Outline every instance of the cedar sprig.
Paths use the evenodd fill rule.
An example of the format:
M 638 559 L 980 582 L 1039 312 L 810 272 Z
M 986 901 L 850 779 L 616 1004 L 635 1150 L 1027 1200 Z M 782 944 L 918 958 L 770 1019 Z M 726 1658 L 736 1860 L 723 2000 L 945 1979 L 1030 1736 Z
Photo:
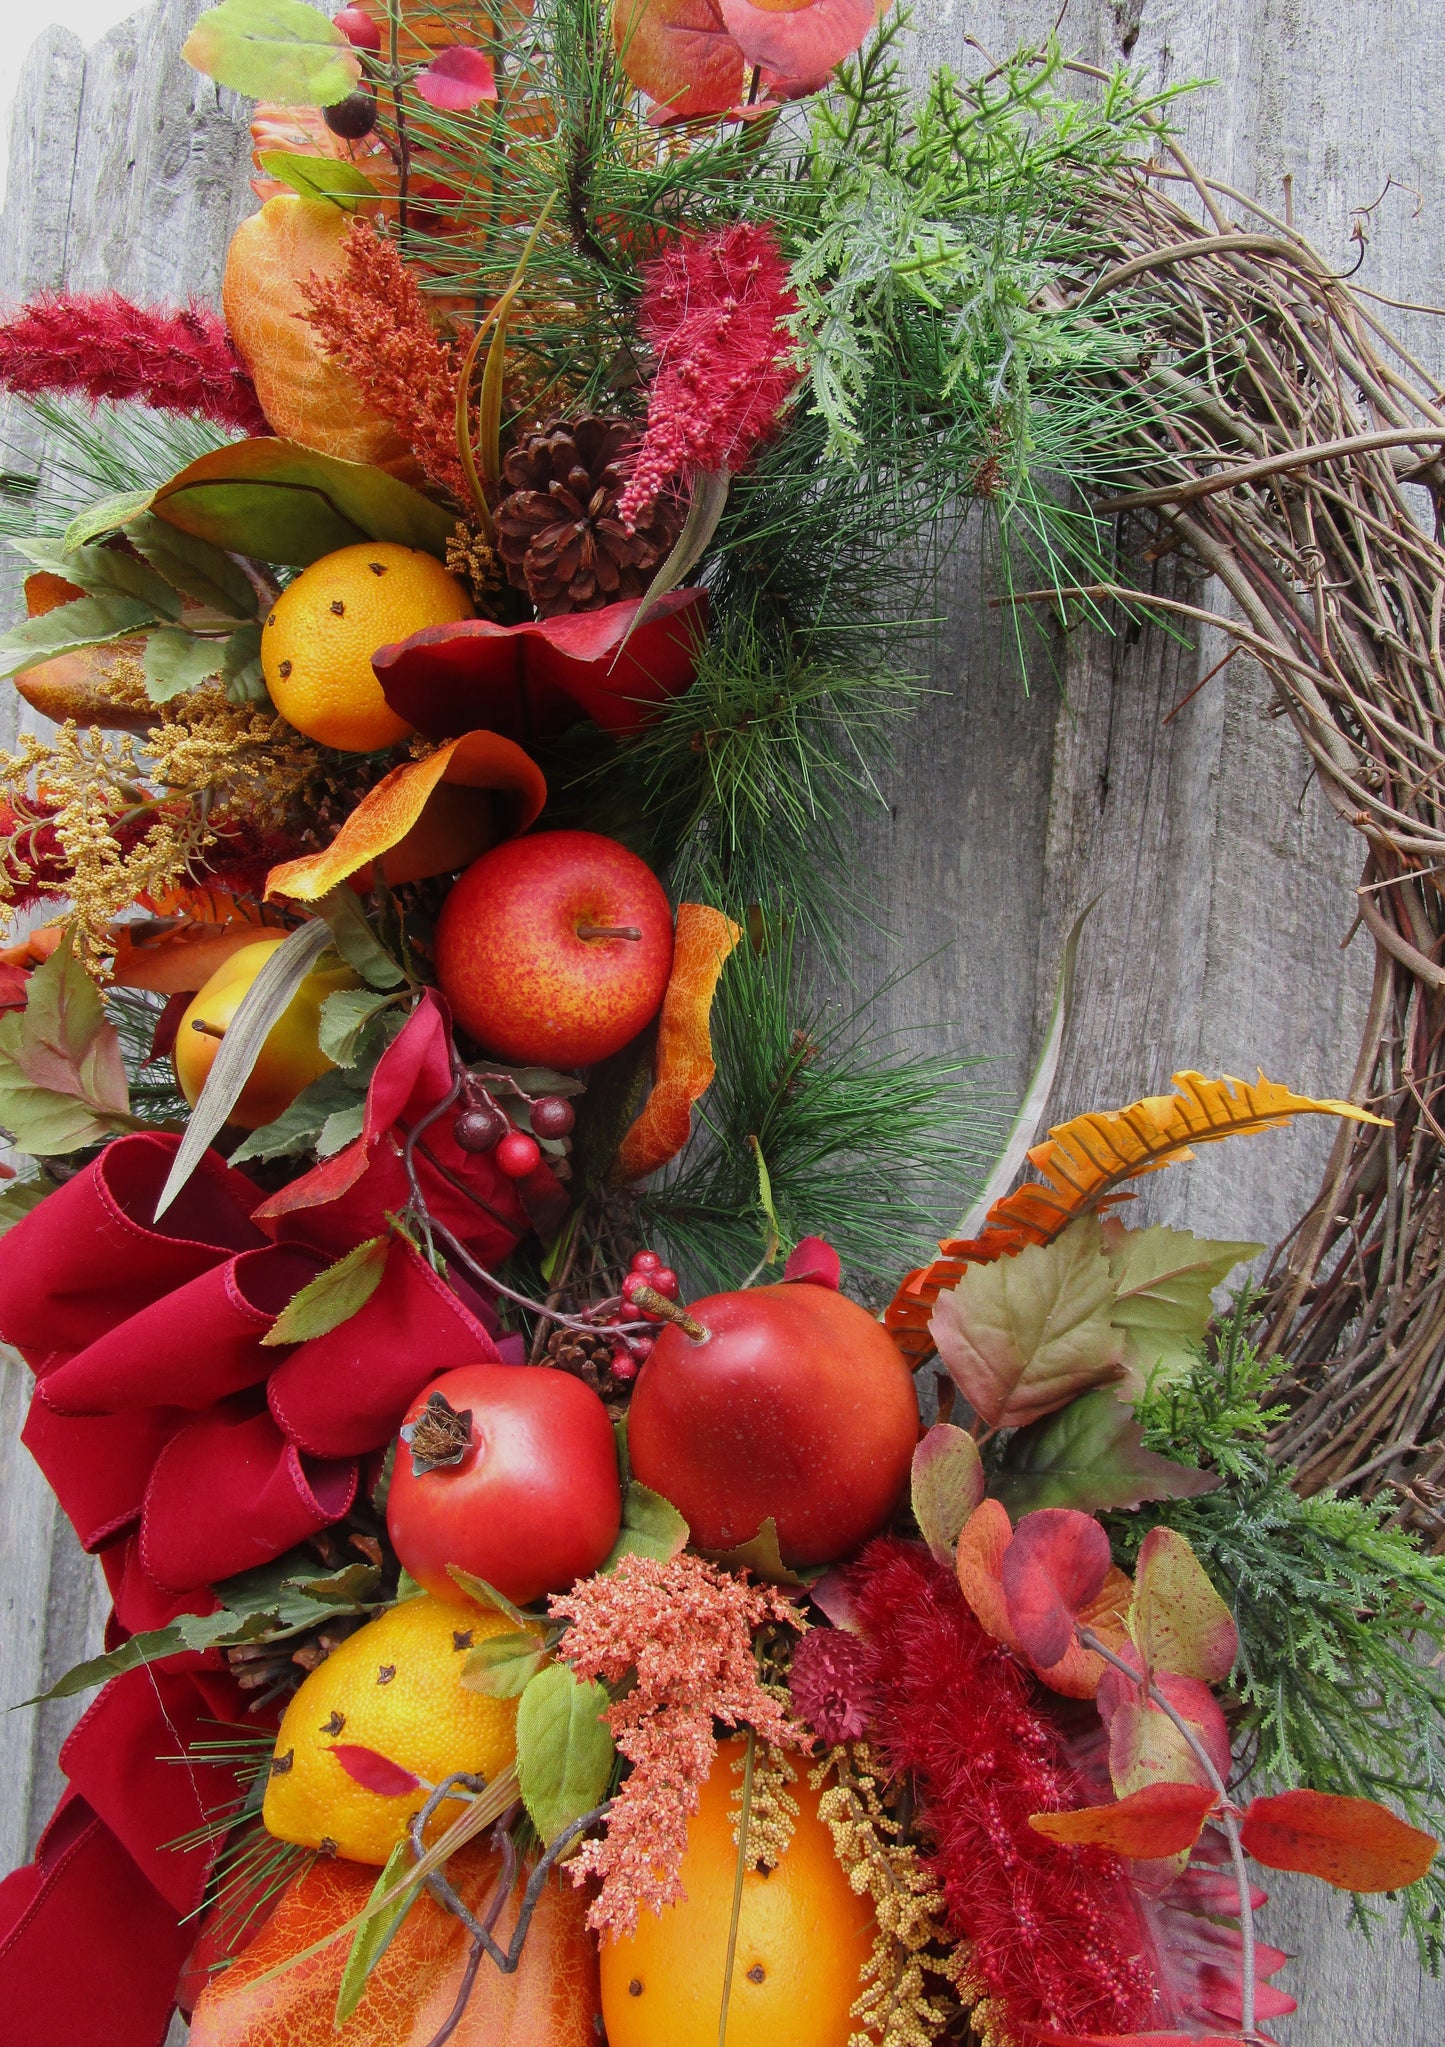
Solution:
M 463 505 L 470 500 L 456 440 L 457 362 L 453 348 L 440 337 L 412 271 L 405 264 L 396 243 L 357 215 L 350 221 L 343 272 L 334 279 L 313 278 L 303 286 L 311 323 L 331 354 L 338 357 L 355 380 L 369 404 L 398 430 L 431 480 Z

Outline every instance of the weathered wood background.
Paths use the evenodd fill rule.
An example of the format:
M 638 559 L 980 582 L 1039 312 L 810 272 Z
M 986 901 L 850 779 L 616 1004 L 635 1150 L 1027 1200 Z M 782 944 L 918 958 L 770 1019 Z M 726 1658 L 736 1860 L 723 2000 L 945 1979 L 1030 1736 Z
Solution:
M 950 619 L 933 698 L 903 739 L 884 811 L 865 821 L 866 876 L 885 928 L 859 978 L 929 959 L 888 997 L 890 1018 L 938 1046 L 991 1055 L 1002 1093 L 1022 1084 L 1051 998 L 1062 935 L 1083 903 L 1099 895 L 1080 958 L 1080 1000 L 1050 1119 L 1163 1087 L 1176 1067 L 1269 1074 L 1316 1093 L 1342 1092 L 1350 1080 L 1370 966 L 1361 940 L 1348 947 L 1359 850 L 1317 798 L 1292 735 L 1270 719 L 1261 675 L 1239 658 L 1168 723 L 1164 721 L 1225 644 L 1189 651 L 1155 637 L 1077 640 L 1021 688 L 1007 664 L 976 559 L 965 549 L 944 591 Z M 1282 211 L 1289 181 L 1295 217 L 1343 271 L 1356 260 L 1355 208 L 1370 208 L 1361 283 L 1397 299 L 1445 299 L 1445 166 L 1438 137 L 1445 71 L 1439 0 L 1072 0 L 1061 23 L 1063 41 L 1096 64 L 1128 56 L 1152 82 L 1216 80 L 1181 112 L 1186 146 L 1207 170 Z M 182 65 L 177 52 L 202 0 L 156 0 L 86 53 L 70 33 L 51 30 L 36 46 L 20 93 L 0 236 L 0 305 L 49 287 L 120 288 L 141 299 L 215 298 L 229 230 L 250 207 L 246 109 Z M 97 1644 L 104 1611 L 97 1571 L 81 1556 L 17 1439 L 28 1391 L 23 1370 L 7 1365 L 0 1399 L 0 1699 L 24 1700 Z M 1435 2047 L 1445 2033 L 1445 1987 L 1421 1978 L 1410 1950 L 1387 1929 L 1370 1948 L 1349 1934 L 1335 1894 L 1280 1883 L 1263 1933 L 1310 1958 L 1284 1977 L 1302 2004 L 1280 2037 L 1312 2047 Z M 1308 1126 L 1209 1156 L 1152 1188 L 1147 1212 L 1212 1234 L 1273 1240 L 1290 1226 L 1312 1190 L 1330 1134 Z M 0 1867 L 25 1858 L 59 1788 L 54 1755 L 77 1707 L 21 1714 L 5 1723 Z M 920 0 L 913 60 L 978 68 L 969 35 L 998 52 L 1053 27 L 1059 0 Z M 1445 326 L 1408 312 L 1392 316 L 1423 361 L 1445 367 Z

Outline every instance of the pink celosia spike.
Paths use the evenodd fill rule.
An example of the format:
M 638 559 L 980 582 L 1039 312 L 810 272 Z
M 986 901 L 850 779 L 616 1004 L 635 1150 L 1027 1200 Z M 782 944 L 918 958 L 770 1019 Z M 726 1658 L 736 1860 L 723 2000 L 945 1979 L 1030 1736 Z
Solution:
M 0 386 L 27 397 L 50 392 L 81 392 L 93 402 L 137 399 L 159 410 L 205 416 L 248 435 L 268 432 L 253 386 L 217 314 L 196 303 L 183 310 L 141 307 L 115 293 L 95 295 L 48 295 L 30 303 L 0 329 Z

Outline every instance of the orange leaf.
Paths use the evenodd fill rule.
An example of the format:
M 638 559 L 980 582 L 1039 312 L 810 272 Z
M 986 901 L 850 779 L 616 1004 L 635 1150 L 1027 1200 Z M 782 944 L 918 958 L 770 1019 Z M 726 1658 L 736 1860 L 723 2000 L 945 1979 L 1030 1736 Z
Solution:
M 1056 1813 L 1033 1814 L 1028 1822 L 1035 1831 L 1062 1845 L 1101 1847 L 1126 1858 L 1150 1860 L 1165 1859 L 1190 1850 L 1196 1842 L 1217 1797 L 1211 1786 L 1156 1782 L 1112 1804 Z
M 1078 1624 L 1089 1629 L 1118 1654 L 1128 1640 L 1125 1619 L 1134 1590 L 1130 1577 L 1116 1566 L 1112 1566 L 1098 1594 L 1078 1612 Z M 1094 1698 L 1107 1666 L 1102 1657 L 1074 1641 L 1058 1663 L 1036 1671 L 1040 1678 L 1053 1690 L 1067 1697 Z
M 742 935 L 742 928 L 715 908 L 685 902 L 678 907 L 673 965 L 660 1016 L 653 1087 L 636 1120 L 625 1134 L 611 1176 L 619 1182 L 636 1182 L 660 1167 L 682 1150 L 690 1133 L 692 1108 L 716 1075 L 709 1026 L 711 1008 L 722 967 Z
M 224 312 L 230 335 L 255 385 L 264 413 L 277 436 L 340 459 L 377 466 L 413 482 L 420 475 L 413 457 L 393 426 L 368 407 L 350 373 L 328 353 L 310 322 L 302 287 L 313 277 L 332 281 L 346 270 L 347 215 L 328 202 L 286 194 L 270 200 L 237 228 L 229 247 L 223 283 Z
M 43 616 L 67 603 L 80 599 L 85 593 L 81 588 L 59 575 L 48 571 L 35 571 L 24 578 L 24 591 L 28 617 Z
M 1240 1823 L 1240 1837 L 1245 1850 L 1269 1868 L 1312 1874 L 1339 1888 L 1359 1893 L 1394 1891 L 1420 1880 L 1429 1869 L 1439 1846 L 1432 1836 L 1402 1820 L 1382 1805 L 1368 1799 L 1297 1790 L 1254 1800 Z
M 424 1894 L 408 1913 L 377 1964 L 358 2007 L 339 2029 L 334 2026 L 337 1997 L 350 1943 L 345 1936 L 290 1968 L 278 1967 L 347 1921 L 364 1906 L 376 1880 L 371 1867 L 319 1859 L 287 1891 L 271 1918 L 230 1967 L 212 1978 L 196 2002 L 189 2047 L 423 2047 L 437 2036 L 455 2001 L 470 1942 L 463 1924 Z M 454 2047 L 595 2047 L 594 2018 L 599 2009 L 596 1951 L 585 1927 L 586 1894 L 555 1878 L 544 1889 L 515 1974 L 505 1975 L 485 1959 L 460 2022 L 450 2037 Z M 446 1874 L 474 1915 L 484 1910 L 497 1868 L 496 1856 L 470 1845 L 450 1859 Z M 495 1936 L 505 1946 L 516 1921 L 518 1885 L 502 1914 Z
M 960 1535 L 956 1558 L 957 1577 L 965 1598 L 986 1633 L 1016 1648 L 1001 1580 L 1002 1557 L 1012 1539 L 1012 1525 L 1006 1508 L 996 1499 L 985 1499 L 970 1517 Z
M 909 1362 L 919 1363 L 932 1347 L 927 1325 L 940 1292 L 957 1285 L 966 1267 L 1013 1255 L 1031 1244 L 1049 1244 L 1081 1213 L 1108 1208 L 1131 1196 L 1120 1191 L 1125 1181 L 1193 1158 L 1192 1146 L 1287 1125 L 1295 1114 L 1322 1113 L 1387 1127 L 1387 1121 L 1344 1101 L 1304 1097 L 1260 1075 L 1256 1084 L 1225 1076 L 1215 1081 L 1187 1069 L 1171 1076 L 1179 1094 L 1143 1098 L 1118 1111 L 1083 1115 L 1051 1130 L 1047 1142 L 1029 1150 L 1028 1159 L 1046 1183 L 1029 1182 L 993 1205 L 981 1238 L 942 1240 L 940 1259 L 905 1276 L 883 1320 Z
M 363 798 L 327 849 L 274 867 L 267 879 L 267 895 L 315 902 L 340 882 L 356 876 L 379 861 L 390 885 L 464 867 L 499 839 L 524 830 L 539 816 L 547 795 L 542 772 L 520 746 L 494 732 L 477 730 L 449 742 L 421 760 L 397 766 Z M 492 799 L 465 792 L 493 791 L 505 799 L 506 827 L 502 828 Z
M 151 919 L 112 926 L 111 935 L 114 946 L 113 981 L 120 986 L 143 988 L 166 995 L 197 991 L 234 952 L 256 941 L 259 929 L 285 928 L 280 913 L 223 892 L 182 889 L 149 900 Z
M 678 119 L 726 112 L 743 98 L 745 69 L 742 52 L 726 30 L 715 0 L 620 0 L 613 13 L 614 34 L 622 66 L 631 81 Z

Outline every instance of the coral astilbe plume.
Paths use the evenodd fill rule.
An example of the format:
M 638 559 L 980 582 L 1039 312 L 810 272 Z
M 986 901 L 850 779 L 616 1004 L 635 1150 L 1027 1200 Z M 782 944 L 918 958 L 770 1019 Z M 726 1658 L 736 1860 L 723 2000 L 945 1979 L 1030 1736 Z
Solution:
M 759 1680 L 752 1644 L 753 1631 L 769 1623 L 800 1625 L 789 1601 L 771 1586 L 753 1585 L 690 1554 L 665 1562 L 634 1555 L 549 1602 L 553 1616 L 570 1622 L 561 1650 L 578 1675 L 617 1685 L 636 1679 L 606 1714 L 619 1750 L 633 1768 L 613 1805 L 604 1839 L 587 1843 L 569 1865 L 577 1882 L 595 1874 L 603 1886 L 588 1915 L 591 1927 L 621 1935 L 632 1933 L 643 1905 L 657 1912 L 681 1893 L 678 1873 L 686 1843 L 687 1823 L 718 1752 L 713 1722 L 754 1727 L 765 1742 L 798 1748 L 806 1742 Z
M 82 393 L 94 402 L 138 400 L 160 410 L 205 416 L 245 434 L 265 434 L 268 429 L 252 384 L 217 315 L 199 304 L 180 311 L 143 307 L 114 293 L 88 296 L 50 295 L 33 301 L 0 328 L 0 385 L 25 397 L 52 392 Z
M 788 322 L 798 305 L 775 234 L 769 226 L 741 223 L 669 252 L 644 268 L 646 287 L 639 324 L 658 357 L 646 431 L 618 510 L 629 531 L 670 481 L 741 467 L 753 449 L 773 432 L 782 406 L 800 379 Z
M 344 277 L 335 280 L 314 278 L 304 289 L 311 323 L 331 354 L 340 358 L 371 406 L 395 426 L 431 479 L 465 504 L 468 500 L 467 484 L 456 444 L 456 366 L 451 350 L 437 334 L 421 291 L 395 245 L 358 216 L 350 222 Z
M 951 1933 L 971 1945 L 970 1989 L 984 2001 L 974 2021 L 987 2020 L 987 2038 L 1023 2039 L 1032 2026 L 1074 2034 L 1126 2035 L 1153 2014 L 1157 1988 L 1132 1887 L 1117 1858 L 1096 1849 L 1058 1851 L 1029 1827 L 1029 1814 L 1083 1805 L 1088 1794 L 1068 1761 L 1060 1728 L 1039 1708 L 1037 1687 L 1018 1661 L 983 1631 L 949 1573 L 921 1547 L 884 1538 L 870 1545 L 848 1578 L 856 1622 L 875 1651 L 882 1705 L 875 1736 L 893 1771 L 913 1774 L 923 1826 L 935 1845 L 925 1862 L 941 1886 Z

